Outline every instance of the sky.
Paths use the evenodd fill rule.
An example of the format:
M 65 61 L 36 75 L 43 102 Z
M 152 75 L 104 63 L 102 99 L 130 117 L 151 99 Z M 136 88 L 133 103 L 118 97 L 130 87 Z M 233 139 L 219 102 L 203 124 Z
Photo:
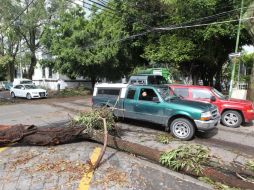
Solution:
M 246 45 L 242 47 L 244 48 L 243 49 L 247 52 L 249 53 L 253 53 L 254 51 L 254 46 L 252 45 Z

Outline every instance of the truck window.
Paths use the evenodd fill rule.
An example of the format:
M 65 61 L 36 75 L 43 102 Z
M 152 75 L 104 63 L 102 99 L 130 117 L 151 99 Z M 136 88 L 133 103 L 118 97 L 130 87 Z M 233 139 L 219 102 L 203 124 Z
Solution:
M 189 97 L 189 93 L 188 88 L 175 88 L 174 91 L 177 96 L 180 96 L 185 97 L 183 98 Z
M 167 81 L 161 76 L 148 76 L 148 84 L 167 84 Z
M 139 100 L 148 101 L 153 101 L 154 96 L 155 97 L 158 97 L 154 90 L 153 89 L 149 89 L 143 88 L 140 90 L 139 99 Z
M 100 88 L 102 89 L 98 89 L 98 93 L 96 94 L 101 95 L 108 95 L 115 96 L 119 96 L 120 92 L 120 89 L 104 89 Z
M 135 94 L 136 90 L 134 89 L 130 89 L 127 94 L 127 99 L 134 99 Z
M 200 89 L 192 89 L 192 98 L 195 99 L 210 99 L 211 97 L 211 93 L 209 91 Z

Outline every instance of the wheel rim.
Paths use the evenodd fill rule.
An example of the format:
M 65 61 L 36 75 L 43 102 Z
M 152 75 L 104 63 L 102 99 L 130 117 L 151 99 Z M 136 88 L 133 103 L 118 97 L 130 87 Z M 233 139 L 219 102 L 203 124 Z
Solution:
M 12 91 L 11 95 L 14 99 L 15 96 L 14 93 Z
M 29 93 L 27 96 L 27 99 L 31 99 L 31 95 Z
M 224 121 L 227 125 L 232 126 L 237 124 L 239 120 L 238 116 L 236 114 L 232 113 L 229 113 L 224 116 Z
M 173 131 L 176 136 L 180 138 L 185 138 L 189 136 L 190 134 L 190 128 L 188 124 L 184 122 L 178 122 L 174 123 L 173 127 Z

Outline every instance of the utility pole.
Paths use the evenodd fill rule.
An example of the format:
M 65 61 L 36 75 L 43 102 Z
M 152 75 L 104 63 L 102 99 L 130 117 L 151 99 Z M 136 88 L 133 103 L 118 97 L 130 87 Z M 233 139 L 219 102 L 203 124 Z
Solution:
M 235 49 L 235 53 L 239 52 L 238 51 L 239 44 L 240 30 L 242 19 L 243 10 L 244 0 L 241 1 L 241 6 L 240 15 L 238 27 L 237 36 Z M 236 62 L 236 57 L 232 59 L 233 68 L 232 70 L 231 77 L 230 86 L 229 95 L 231 98 L 232 93 L 232 89 L 233 87 L 235 74 Z

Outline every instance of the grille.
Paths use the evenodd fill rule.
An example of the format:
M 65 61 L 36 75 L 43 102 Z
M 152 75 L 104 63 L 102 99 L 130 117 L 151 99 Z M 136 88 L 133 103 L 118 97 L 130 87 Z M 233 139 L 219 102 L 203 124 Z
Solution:
M 45 92 L 41 92 L 39 93 L 40 97 L 45 97 Z
M 211 112 L 212 113 L 212 117 L 215 118 L 218 116 L 218 110 L 217 109 L 213 109 Z

